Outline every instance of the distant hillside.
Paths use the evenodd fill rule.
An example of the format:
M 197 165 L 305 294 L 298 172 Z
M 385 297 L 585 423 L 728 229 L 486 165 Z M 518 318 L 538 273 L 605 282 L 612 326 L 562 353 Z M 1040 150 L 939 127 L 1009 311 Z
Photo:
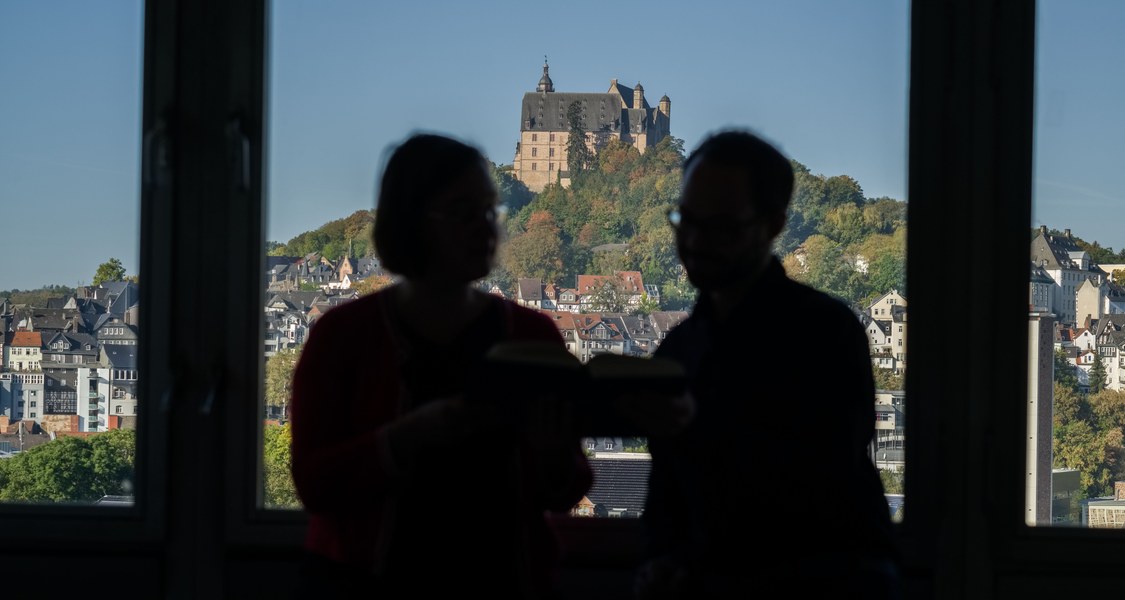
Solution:
M 271 256 L 303 256 L 314 252 L 333 260 L 346 254 L 355 257 L 371 256 L 374 252 L 371 237 L 375 214 L 375 210 L 358 210 L 349 216 L 326 223 L 317 229 L 299 234 L 284 244 L 273 241 L 267 243 L 266 253 Z
M 48 299 L 68 296 L 75 293 L 76 289 L 62 285 L 48 285 L 35 290 L 22 290 L 16 289 L 0 291 L 0 301 L 7 299 L 13 304 L 25 304 L 39 308 L 46 307 Z

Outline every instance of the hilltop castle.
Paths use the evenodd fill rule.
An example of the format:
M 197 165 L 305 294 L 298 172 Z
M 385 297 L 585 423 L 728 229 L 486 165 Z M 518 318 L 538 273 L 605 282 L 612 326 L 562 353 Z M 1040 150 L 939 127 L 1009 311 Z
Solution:
M 576 101 L 582 108 L 582 127 L 586 134 L 586 144 L 594 154 L 611 139 L 619 139 L 636 147 L 641 153 L 669 135 L 670 113 L 670 99 L 665 94 L 654 109 L 646 100 L 640 83 L 632 88 L 619 84 L 617 79 L 612 80 L 608 91 L 604 93 L 586 93 L 556 92 L 545 60 L 542 75 L 535 92 L 526 92 L 522 100 L 520 137 L 513 162 L 513 175 L 534 192 L 539 192 L 549 183 L 558 182 L 565 186 L 570 184 L 566 147 L 570 126 L 567 116 L 569 106 Z

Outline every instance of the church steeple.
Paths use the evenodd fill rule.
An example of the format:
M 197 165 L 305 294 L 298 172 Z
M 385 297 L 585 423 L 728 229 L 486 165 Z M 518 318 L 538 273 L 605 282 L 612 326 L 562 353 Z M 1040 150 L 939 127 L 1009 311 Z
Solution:
M 554 92 L 553 82 L 552 81 L 548 74 L 549 68 L 546 55 L 544 56 L 543 74 L 538 84 L 536 91 L 540 93 Z

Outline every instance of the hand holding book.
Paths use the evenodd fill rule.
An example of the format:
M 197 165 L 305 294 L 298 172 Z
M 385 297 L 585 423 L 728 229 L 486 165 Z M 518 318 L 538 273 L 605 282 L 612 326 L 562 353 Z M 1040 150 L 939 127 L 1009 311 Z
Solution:
M 694 413 L 694 404 L 687 390 L 686 374 L 680 364 L 666 359 L 608 354 L 596 355 L 584 365 L 560 344 L 544 342 L 507 342 L 495 345 L 486 357 L 484 379 L 491 387 L 489 397 L 512 415 L 528 415 L 528 403 L 540 398 L 553 396 L 561 398 L 571 406 L 577 435 L 625 435 L 662 436 L 674 434 L 686 426 Z

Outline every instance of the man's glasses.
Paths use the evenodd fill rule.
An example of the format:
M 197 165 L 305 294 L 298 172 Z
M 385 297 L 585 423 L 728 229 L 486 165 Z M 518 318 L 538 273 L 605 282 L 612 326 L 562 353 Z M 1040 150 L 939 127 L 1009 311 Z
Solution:
M 755 217 L 749 216 L 736 217 L 724 216 L 717 216 L 705 218 L 695 217 L 676 206 L 669 208 L 666 214 L 669 225 L 678 233 L 693 232 L 716 238 L 716 240 L 729 243 L 740 239 L 746 232 L 749 226 L 756 221 Z
M 491 223 L 496 221 L 498 216 L 498 208 L 494 205 L 484 206 L 469 204 L 461 204 L 454 208 L 448 208 L 439 211 L 431 210 L 426 213 L 427 218 L 437 221 L 461 224 L 469 224 L 481 219 L 485 220 Z

